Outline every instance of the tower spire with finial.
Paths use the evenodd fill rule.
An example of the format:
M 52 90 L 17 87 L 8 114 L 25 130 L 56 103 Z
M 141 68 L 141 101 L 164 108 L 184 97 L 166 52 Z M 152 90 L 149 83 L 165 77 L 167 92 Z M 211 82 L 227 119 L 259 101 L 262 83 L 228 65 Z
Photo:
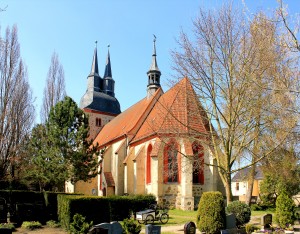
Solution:
M 104 78 L 107 77 L 112 77 L 111 65 L 110 58 L 110 53 L 109 51 L 110 45 L 106 46 L 108 47 L 108 52 L 106 61 L 106 65 L 104 74 Z
M 108 51 L 106 63 L 105 70 L 103 78 L 103 92 L 113 97 L 115 96 L 114 90 L 115 82 L 112 78 L 111 62 L 110 59 L 110 53 L 109 51 L 110 45 L 108 45 Z
M 154 38 L 153 41 L 153 47 L 152 62 L 149 70 L 147 73 L 148 77 L 147 94 L 148 97 L 152 96 L 159 87 L 160 89 L 160 79 L 161 73 L 158 67 L 156 57 L 156 37 L 153 33 Z
M 98 67 L 97 51 L 97 45 L 98 41 L 95 41 L 95 46 L 93 60 L 92 64 L 91 71 L 90 75 L 95 75 L 99 76 Z

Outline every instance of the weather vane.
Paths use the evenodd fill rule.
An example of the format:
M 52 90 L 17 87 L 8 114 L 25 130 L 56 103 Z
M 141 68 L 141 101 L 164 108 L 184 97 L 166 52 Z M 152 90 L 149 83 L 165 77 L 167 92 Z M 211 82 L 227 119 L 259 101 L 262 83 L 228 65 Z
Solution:
M 156 37 L 153 33 L 154 39 L 153 41 L 155 42 L 156 41 Z

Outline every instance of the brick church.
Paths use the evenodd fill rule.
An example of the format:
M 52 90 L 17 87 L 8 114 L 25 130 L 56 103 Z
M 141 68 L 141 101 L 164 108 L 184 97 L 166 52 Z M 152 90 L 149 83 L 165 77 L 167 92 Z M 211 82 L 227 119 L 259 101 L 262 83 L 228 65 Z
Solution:
M 160 86 L 161 73 L 157 64 L 155 40 L 154 40 L 151 66 L 145 77 L 148 81 L 147 90 L 143 99 L 138 101 L 122 113 L 114 91 L 115 83 L 113 79 L 109 51 L 108 52 L 105 70 L 103 78 L 99 75 L 97 53 L 97 48 L 95 48 L 92 64 L 91 71 L 87 78 L 87 90 L 81 99 L 80 106 L 89 116 L 90 136 L 99 147 L 99 157 L 103 159 L 99 166 L 100 174 L 89 182 L 78 182 L 74 185 L 67 184 L 66 188 L 67 192 L 74 192 L 100 196 L 132 194 L 152 194 L 156 196 L 158 203 L 164 203 L 176 208 L 186 210 L 193 210 L 204 191 L 224 191 L 216 166 L 216 162 L 209 148 L 209 125 L 206 115 L 188 78 L 184 78 L 180 80 L 165 93 Z

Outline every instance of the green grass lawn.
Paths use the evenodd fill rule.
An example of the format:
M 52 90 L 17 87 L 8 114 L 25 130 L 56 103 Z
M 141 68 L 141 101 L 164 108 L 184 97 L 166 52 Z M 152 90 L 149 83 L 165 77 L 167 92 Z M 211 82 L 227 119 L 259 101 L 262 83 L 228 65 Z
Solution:
M 173 210 L 169 210 L 168 215 L 169 213 L 169 222 L 166 224 L 164 225 L 177 225 L 184 224 L 188 222 L 192 221 L 196 223 L 196 219 L 197 211 L 185 211 L 174 209 Z
M 197 211 L 184 211 L 176 209 L 173 209 L 168 211 L 169 216 L 169 220 L 168 223 L 164 224 L 162 224 L 158 221 L 155 221 L 155 223 L 163 226 L 179 225 L 184 224 L 191 221 L 196 223 L 196 221 Z M 274 217 L 274 212 L 270 211 L 251 211 L 251 215 L 254 219 L 253 218 L 253 222 L 260 222 L 261 217 L 266 214 L 272 214 Z

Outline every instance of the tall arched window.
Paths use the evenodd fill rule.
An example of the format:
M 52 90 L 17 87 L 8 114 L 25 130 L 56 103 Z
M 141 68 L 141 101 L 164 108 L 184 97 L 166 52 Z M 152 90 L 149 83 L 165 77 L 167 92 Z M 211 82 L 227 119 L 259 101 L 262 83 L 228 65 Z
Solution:
M 148 147 L 147 151 L 146 164 L 146 182 L 147 184 L 151 183 L 151 156 L 152 146 L 151 143 Z
M 193 150 L 194 161 L 193 162 L 193 183 L 195 183 L 203 185 L 204 183 L 204 150 L 203 146 L 195 142 L 194 142 L 192 146 Z
M 172 182 L 180 182 L 179 174 L 179 170 L 178 172 L 180 162 L 178 156 L 178 147 L 177 143 L 173 140 L 172 140 L 165 146 L 164 153 L 164 181 L 165 183 Z

